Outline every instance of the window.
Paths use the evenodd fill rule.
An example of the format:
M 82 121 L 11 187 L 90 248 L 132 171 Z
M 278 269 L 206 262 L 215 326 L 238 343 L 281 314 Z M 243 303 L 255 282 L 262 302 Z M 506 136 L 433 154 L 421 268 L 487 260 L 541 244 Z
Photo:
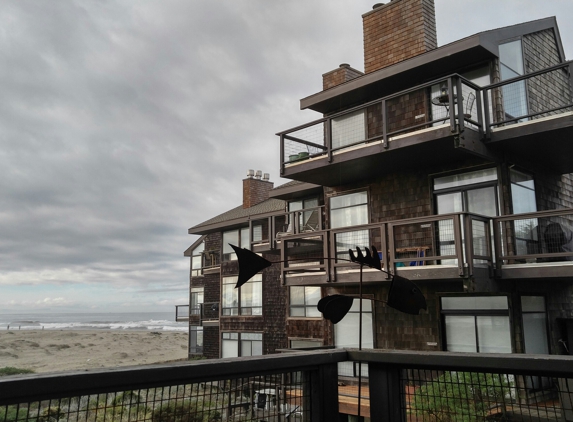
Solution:
M 332 148 L 334 149 L 341 148 L 365 141 L 367 137 L 366 134 L 365 113 L 364 109 L 363 109 L 331 119 L 332 125 Z
M 222 334 L 222 358 L 226 358 L 246 356 L 257 356 L 262 355 L 262 333 L 237 333 L 227 332 Z
M 290 341 L 290 348 L 294 348 L 298 349 L 303 348 L 317 348 L 322 346 L 324 342 L 320 339 L 293 339 L 291 340 Z
M 517 40 L 499 45 L 499 55 L 501 80 L 507 80 L 524 74 L 524 67 L 521 40 Z M 516 117 L 521 117 L 527 115 L 528 111 L 526 93 L 526 84 L 524 80 L 502 86 L 503 104 L 506 120 Z M 521 119 L 517 121 L 523 121 L 527 119 Z
M 292 317 L 321 317 L 321 313 L 317 310 L 317 304 L 321 297 L 321 288 L 314 286 L 291 286 L 289 298 L 290 300 L 289 315 Z
M 441 297 L 443 321 L 444 326 L 446 350 L 457 352 L 504 353 L 512 353 L 508 300 L 506 296 L 466 296 L 462 297 Z
M 331 216 L 330 227 L 332 228 L 349 227 L 359 225 L 368 224 L 368 199 L 367 192 L 359 192 L 337 196 L 330 198 L 330 218 Z
M 203 259 L 203 254 L 205 247 L 205 243 L 201 242 L 192 252 L 191 257 L 191 276 L 198 276 L 202 275 Z
M 204 302 L 204 287 L 192 287 L 190 290 L 190 315 L 196 315 L 201 316 L 201 306 Z
M 534 181 L 532 176 L 510 168 L 511 193 L 512 195 L 513 213 L 515 214 L 533 212 L 537 212 L 536 202 Z
M 295 201 L 290 201 L 288 204 L 288 211 L 291 213 L 302 210 L 309 209 L 309 211 L 303 211 L 298 214 L 298 231 L 300 232 L 320 230 L 319 224 L 320 222 L 319 217 L 318 198 L 314 197 L 312 198 L 308 198 Z M 291 233 L 295 232 L 293 218 L 295 214 L 291 214 L 289 217 L 288 227 L 287 232 Z
M 537 212 L 534 181 L 532 176 L 510 168 L 511 193 L 512 197 L 513 213 L 515 214 L 533 212 Z M 538 221 L 535 217 L 530 219 L 514 220 L 514 224 L 516 255 L 522 255 L 540 253 L 540 248 L 538 232 Z
M 189 353 L 194 354 L 199 354 L 203 353 L 203 327 L 199 326 L 190 326 L 189 335 L 190 333 L 189 342 Z
M 541 296 L 521 296 L 521 302 L 524 348 L 524 352 L 531 354 L 549 354 L 547 327 L 547 319 L 545 302 L 545 298 Z M 526 382 L 529 389 L 535 390 L 543 388 L 549 388 L 553 382 L 550 378 L 542 377 L 527 377 Z
M 245 284 L 238 289 L 235 288 L 238 278 L 237 276 L 227 277 L 223 277 L 222 292 L 222 315 L 226 316 L 237 315 L 262 315 L 262 275 L 258 274 L 254 276 Z
M 359 348 L 359 326 L 360 316 L 359 312 L 360 306 L 360 299 L 355 299 L 351 308 L 345 317 L 338 323 L 334 325 L 334 337 L 335 347 Z M 369 349 L 374 348 L 372 300 L 362 299 L 362 349 Z M 339 371 L 339 375 L 344 376 L 358 376 L 358 370 L 357 363 L 353 362 L 343 362 L 338 364 Z M 367 377 L 367 363 L 362 366 L 362 375 Z
M 223 261 L 231 261 L 237 259 L 236 255 L 230 244 L 243 248 L 250 249 L 249 228 L 245 227 L 240 229 L 223 232 Z
M 498 216 L 497 173 L 497 168 L 487 168 L 468 172 L 434 178 L 434 191 L 437 214 L 444 214 L 460 212 L 470 212 L 487 216 Z M 439 252 L 440 256 L 455 254 L 453 220 L 438 221 Z M 480 237 L 475 232 L 473 236 L 475 254 L 486 254 L 487 248 L 485 233 Z M 455 264 L 455 260 L 442 260 L 441 264 Z
M 330 228 L 350 227 L 359 225 L 368 224 L 369 219 L 368 214 L 368 196 L 366 191 L 331 197 L 330 200 Z M 368 230 L 357 230 L 353 231 L 335 233 L 336 257 L 339 259 L 349 259 L 348 250 L 358 248 L 370 247 L 369 236 Z
M 542 354 L 548 354 L 547 317 L 545 303 L 545 298 L 541 296 L 522 296 L 521 300 L 523 327 L 525 353 Z

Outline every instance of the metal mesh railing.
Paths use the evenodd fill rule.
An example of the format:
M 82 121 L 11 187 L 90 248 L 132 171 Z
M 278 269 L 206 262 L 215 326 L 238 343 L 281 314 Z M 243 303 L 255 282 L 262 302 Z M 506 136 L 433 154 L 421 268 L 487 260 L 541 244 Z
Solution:
M 495 127 L 548 117 L 573 110 L 573 99 L 568 75 L 570 64 L 569 62 L 526 75 L 520 76 L 507 82 L 497 83 L 483 89 L 486 98 L 491 98 L 496 105 L 496 110 L 492 117 L 491 109 L 489 114 L 494 120 L 489 124 Z
M 302 372 L 289 372 L 274 375 L 256 376 L 198 383 L 104 393 L 74 396 L 0 406 L 0 421 L 5 422 L 33 421 L 42 422 L 80 422 L 146 421 L 159 422 L 196 422 L 280 420 L 300 420 L 304 417 L 308 418 L 309 409 L 304 407 L 304 402 L 308 400 L 309 389 Z
M 502 247 L 497 250 L 501 264 L 524 264 L 558 262 L 573 262 L 573 214 L 566 210 L 558 210 L 504 217 L 496 219 L 494 226 Z
M 404 411 L 407 421 L 553 421 L 569 420 L 573 413 L 571 406 L 571 395 L 573 391 L 573 379 L 557 379 L 528 375 L 516 375 L 509 373 L 495 373 L 460 371 L 449 371 L 407 370 L 402 378 Z M 570 418 L 562 419 L 566 415 Z
M 283 163 L 292 163 L 307 159 L 310 157 L 322 154 L 326 152 L 325 141 L 325 123 L 321 121 L 319 122 L 292 132 L 285 136 L 283 145 L 284 145 Z

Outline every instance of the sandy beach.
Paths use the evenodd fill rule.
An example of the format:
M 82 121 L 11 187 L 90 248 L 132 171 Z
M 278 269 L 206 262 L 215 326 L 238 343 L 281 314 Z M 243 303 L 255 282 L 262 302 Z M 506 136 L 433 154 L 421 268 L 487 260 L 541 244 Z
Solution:
M 0 367 L 8 366 L 33 370 L 38 373 L 54 372 L 147 364 L 180 360 L 187 358 L 188 334 L 184 332 L 135 331 L 85 330 L 81 331 L 61 330 L 0 330 Z

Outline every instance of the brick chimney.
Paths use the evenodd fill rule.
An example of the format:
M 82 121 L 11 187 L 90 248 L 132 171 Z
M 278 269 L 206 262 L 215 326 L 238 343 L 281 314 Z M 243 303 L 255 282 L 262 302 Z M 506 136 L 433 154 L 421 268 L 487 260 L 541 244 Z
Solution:
M 323 90 L 331 88 L 358 77 L 364 75 L 364 73 L 353 68 L 348 64 L 344 63 L 339 65 L 339 68 L 333 70 L 322 75 L 323 79 Z
M 367 74 L 418 55 L 437 48 L 437 41 L 435 15 L 434 0 L 393 0 L 386 4 L 379 3 L 373 6 L 373 10 L 363 15 L 364 57 L 364 69 Z
M 269 193 L 275 184 L 269 181 L 269 174 L 265 173 L 263 176 L 261 171 L 247 170 L 247 178 L 243 180 L 243 208 L 249 208 L 262 202 L 269 198 Z

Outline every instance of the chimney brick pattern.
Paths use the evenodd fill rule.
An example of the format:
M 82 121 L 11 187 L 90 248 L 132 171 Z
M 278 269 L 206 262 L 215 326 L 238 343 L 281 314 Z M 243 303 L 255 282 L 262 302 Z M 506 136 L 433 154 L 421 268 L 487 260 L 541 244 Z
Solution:
M 257 178 L 247 178 L 243 180 L 243 209 L 249 208 L 262 202 L 269 198 L 269 193 L 273 188 L 274 184 L 271 182 Z
M 389 3 L 377 7 L 363 15 L 364 57 L 364 68 L 366 74 L 370 73 L 437 48 L 437 41 L 434 0 L 394 0 Z
M 338 68 L 326 73 L 322 75 L 323 77 L 323 90 L 331 88 L 358 77 L 365 74 L 353 68 L 346 64 L 341 64 Z

